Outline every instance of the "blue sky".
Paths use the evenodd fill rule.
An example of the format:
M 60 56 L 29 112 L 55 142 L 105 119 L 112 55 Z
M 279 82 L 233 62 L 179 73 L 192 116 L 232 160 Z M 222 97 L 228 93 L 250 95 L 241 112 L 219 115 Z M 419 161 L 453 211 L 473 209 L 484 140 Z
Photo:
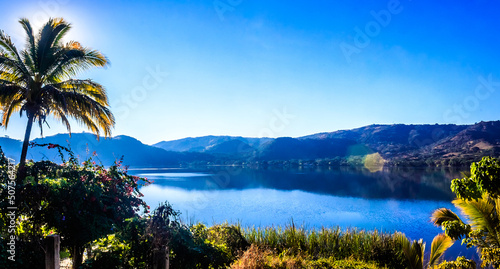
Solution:
M 500 5 L 498 1 L 426 1 L 420 0 L 356 1 L 280 1 L 242 0 L 172 1 L 105 1 L 38 0 L 34 1 L 4 1 L 0 28 L 13 37 L 18 48 L 24 47 L 23 31 L 16 20 L 25 16 L 38 26 L 49 17 L 63 17 L 74 25 L 67 38 L 79 41 L 84 45 L 101 51 L 111 60 L 111 67 L 82 74 L 81 78 L 92 78 L 106 87 L 117 122 L 113 135 L 129 135 L 149 144 L 164 140 L 207 135 L 270 136 L 274 137 L 287 136 L 295 137 L 320 132 L 354 128 L 372 124 L 470 123 L 500 119 L 500 20 L 497 15 Z M 8 130 L 2 129 L 0 134 L 21 139 L 24 133 L 26 119 L 14 115 Z M 44 135 L 65 132 L 64 126 L 49 119 L 50 128 L 44 127 Z M 84 131 L 74 122 L 72 132 Z M 39 128 L 34 128 L 32 138 L 39 136 Z

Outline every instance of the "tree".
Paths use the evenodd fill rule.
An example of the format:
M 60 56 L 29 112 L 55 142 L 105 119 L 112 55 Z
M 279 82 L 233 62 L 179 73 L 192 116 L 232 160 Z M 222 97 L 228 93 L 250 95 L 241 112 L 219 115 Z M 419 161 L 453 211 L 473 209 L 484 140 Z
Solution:
M 470 174 L 461 179 L 454 179 L 450 187 L 457 197 L 453 202 L 467 218 L 469 222 L 465 222 L 456 214 L 449 209 L 443 208 L 437 209 L 432 216 L 432 220 L 435 225 L 440 226 L 444 229 L 446 234 L 455 240 L 460 239 L 469 247 L 476 246 L 483 262 L 483 265 L 490 265 L 496 268 L 500 268 L 500 164 L 497 159 L 489 157 L 485 157 L 479 162 L 473 163 L 471 166 Z
M 84 80 L 73 78 L 83 71 L 96 67 L 107 67 L 108 59 L 98 51 L 84 47 L 78 42 L 72 40 L 63 45 L 62 40 L 72 26 L 61 18 L 51 18 L 40 30 L 36 36 L 29 21 L 25 18 L 19 21 L 28 36 L 25 50 L 19 51 L 9 37 L 0 30 L 0 104 L 2 111 L 2 126 L 8 127 L 10 117 L 15 112 L 25 113 L 28 119 L 20 160 L 19 170 L 21 174 L 20 179 L 24 178 L 23 174 L 31 130 L 34 122 L 38 122 L 43 135 L 42 125 L 49 115 L 61 121 L 71 134 L 71 127 L 68 119 L 72 118 L 98 135 L 102 129 L 105 136 L 109 136 L 114 125 L 114 116 L 108 108 L 108 101 L 106 92 L 103 86 L 88 79 Z

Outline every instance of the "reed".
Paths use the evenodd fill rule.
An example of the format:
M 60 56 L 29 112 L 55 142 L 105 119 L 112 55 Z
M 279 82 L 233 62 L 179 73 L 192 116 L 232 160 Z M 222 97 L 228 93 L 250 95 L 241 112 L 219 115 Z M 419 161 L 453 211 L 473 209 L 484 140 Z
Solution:
M 403 259 L 400 245 L 395 238 L 394 234 L 380 232 L 376 230 L 372 231 L 359 230 L 355 228 L 343 230 L 339 227 L 315 229 L 306 229 L 303 227 L 297 227 L 293 223 L 284 227 L 260 227 L 242 228 L 240 225 L 240 230 L 249 243 L 262 248 L 268 249 L 280 255 L 306 256 L 312 259 L 331 258 L 336 260 L 353 259 L 367 261 L 373 261 L 382 266 L 387 266 L 390 268 L 395 268 L 403 263 Z

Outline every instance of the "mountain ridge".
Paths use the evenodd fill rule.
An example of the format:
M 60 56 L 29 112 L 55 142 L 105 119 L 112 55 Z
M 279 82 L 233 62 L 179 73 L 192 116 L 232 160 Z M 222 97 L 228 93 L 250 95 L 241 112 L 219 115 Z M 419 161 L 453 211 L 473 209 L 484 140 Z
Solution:
M 296 163 L 307 162 L 314 164 L 324 163 L 340 165 L 349 163 L 353 158 L 362 163 L 365 157 L 376 153 L 387 165 L 465 165 L 486 155 L 500 157 L 500 121 L 490 121 L 467 125 L 439 124 L 427 124 L 411 125 L 399 124 L 387 125 L 375 124 L 353 129 L 319 133 L 300 137 L 258 138 L 235 136 L 213 136 L 193 137 L 156 143 L 152 145 L 147 145 L 132 137 L 123 135 L 97 140 L 94 134 L 86 133 L 62 134 L 31 140 L 36 143 L 51 143 L 65 146 L 69 144 L 79 159 L 90 157 L 95 150 L 97 157 L 103 164 L 109 165 L 124 155 L 124 164 L 140 167 L 154 167 L 175 166 L 194 163 L 202 164 L 253 163 L 271 162 L 288 163 L 292 161 Z M 21 141 L 5 137 L 1 137 L 0 145 L 8 157 L 16 159 L 20 154 Z M 28 150 L 28 158 L 36 160 L 44 159 L 57 160 L 58 151 L 35 147 Z

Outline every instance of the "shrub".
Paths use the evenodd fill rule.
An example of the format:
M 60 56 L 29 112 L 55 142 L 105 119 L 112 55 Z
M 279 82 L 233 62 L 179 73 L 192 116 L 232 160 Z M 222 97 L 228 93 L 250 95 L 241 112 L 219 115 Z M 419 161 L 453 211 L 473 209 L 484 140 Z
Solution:
M 114 232 L 113 230 L 122 225 L 125 219 L 136 216 L 141 209 L 148 213 L 147 204 L 141 199 L 142 195 L 139 190 L 140 186 L 147 185 L 149 181 L 127 174 L 127 168 L 122 166 L 121 160 L 108 168 L 98 165 L 90 159 L 80 164 L 69 149 L 55 144 L 32 145 L 58 149 L 62 159 L 62 164 L 57 164 L 49 161 L 31 162 L 26 163 L 26 176 L 23 182 L 17 182 L 16 189 L 16 198 L 18 210 L 16 234 L 21 238 L 28 238 L 34 246 L 41 245 L 41 238 L 47 235 L 49 231 L 59 233 L 62 239 L 60 246 L 70 248 L 74 267 L 81 265 L 84 247 L 91 242 Z M 2 208 L 7 200 L 5 196 L 7 192 L 1 191 L 0 196 L 0 201 Z M 64 160 L 63 150 L 68 152 L 70 157 L 68 161 Z M 1 187 L 5 187 L 6 179 L 3 175 Z
M 323 258 L 316 261 L 312 261 L 308 263 L 306 268 L 311 269 L 379 269 L 374 263 L 370 263 L 351 259 L 338 260 L 334 260 L 331 258 L 325 259 L 327 258 Z
M 218 225 L 208 228 L 202 224 L 197 224 L 190 227 L 182 224 L 178 219 L 179 213 L 173 209 L 169 203 L 161 203 L 150 216 L 127 219 L 125 225 L 117 230 L 115 234 L 93 242 L 93 254 L 86 262 L 84 268 L 152 268 L 155 258 L 154 254 L 156 250 L 164 249 L 168 245 L 170 254 L 170 264 L 172 268 L 224 268 L 230 265 L 236 258 L 237 254 L 247 248 L 248 244 L 237 226 L 226 225 Z
M 476 267 L 476 263 L 472 260 L 466 259 L 465 257 L 461 256 L 454 261 L 445 261 L 441 263 L 437 266 L 437 269 L 475 269 Z
M 285 252 L 278 254 L 268 249 L 252 244 L 250 248 L 241 255 L 240 258 L 231 265 L 231 269 L 283 269 L 287 268 L 296 269 L 326 269 L 379 269 L 374 263 L 369 263 L 350 259 L 336 260 L 332 257 L 326 258 L 322 258 L 315 260 L 311 257 L 303 257 L 303 255 L 290 255 Z

